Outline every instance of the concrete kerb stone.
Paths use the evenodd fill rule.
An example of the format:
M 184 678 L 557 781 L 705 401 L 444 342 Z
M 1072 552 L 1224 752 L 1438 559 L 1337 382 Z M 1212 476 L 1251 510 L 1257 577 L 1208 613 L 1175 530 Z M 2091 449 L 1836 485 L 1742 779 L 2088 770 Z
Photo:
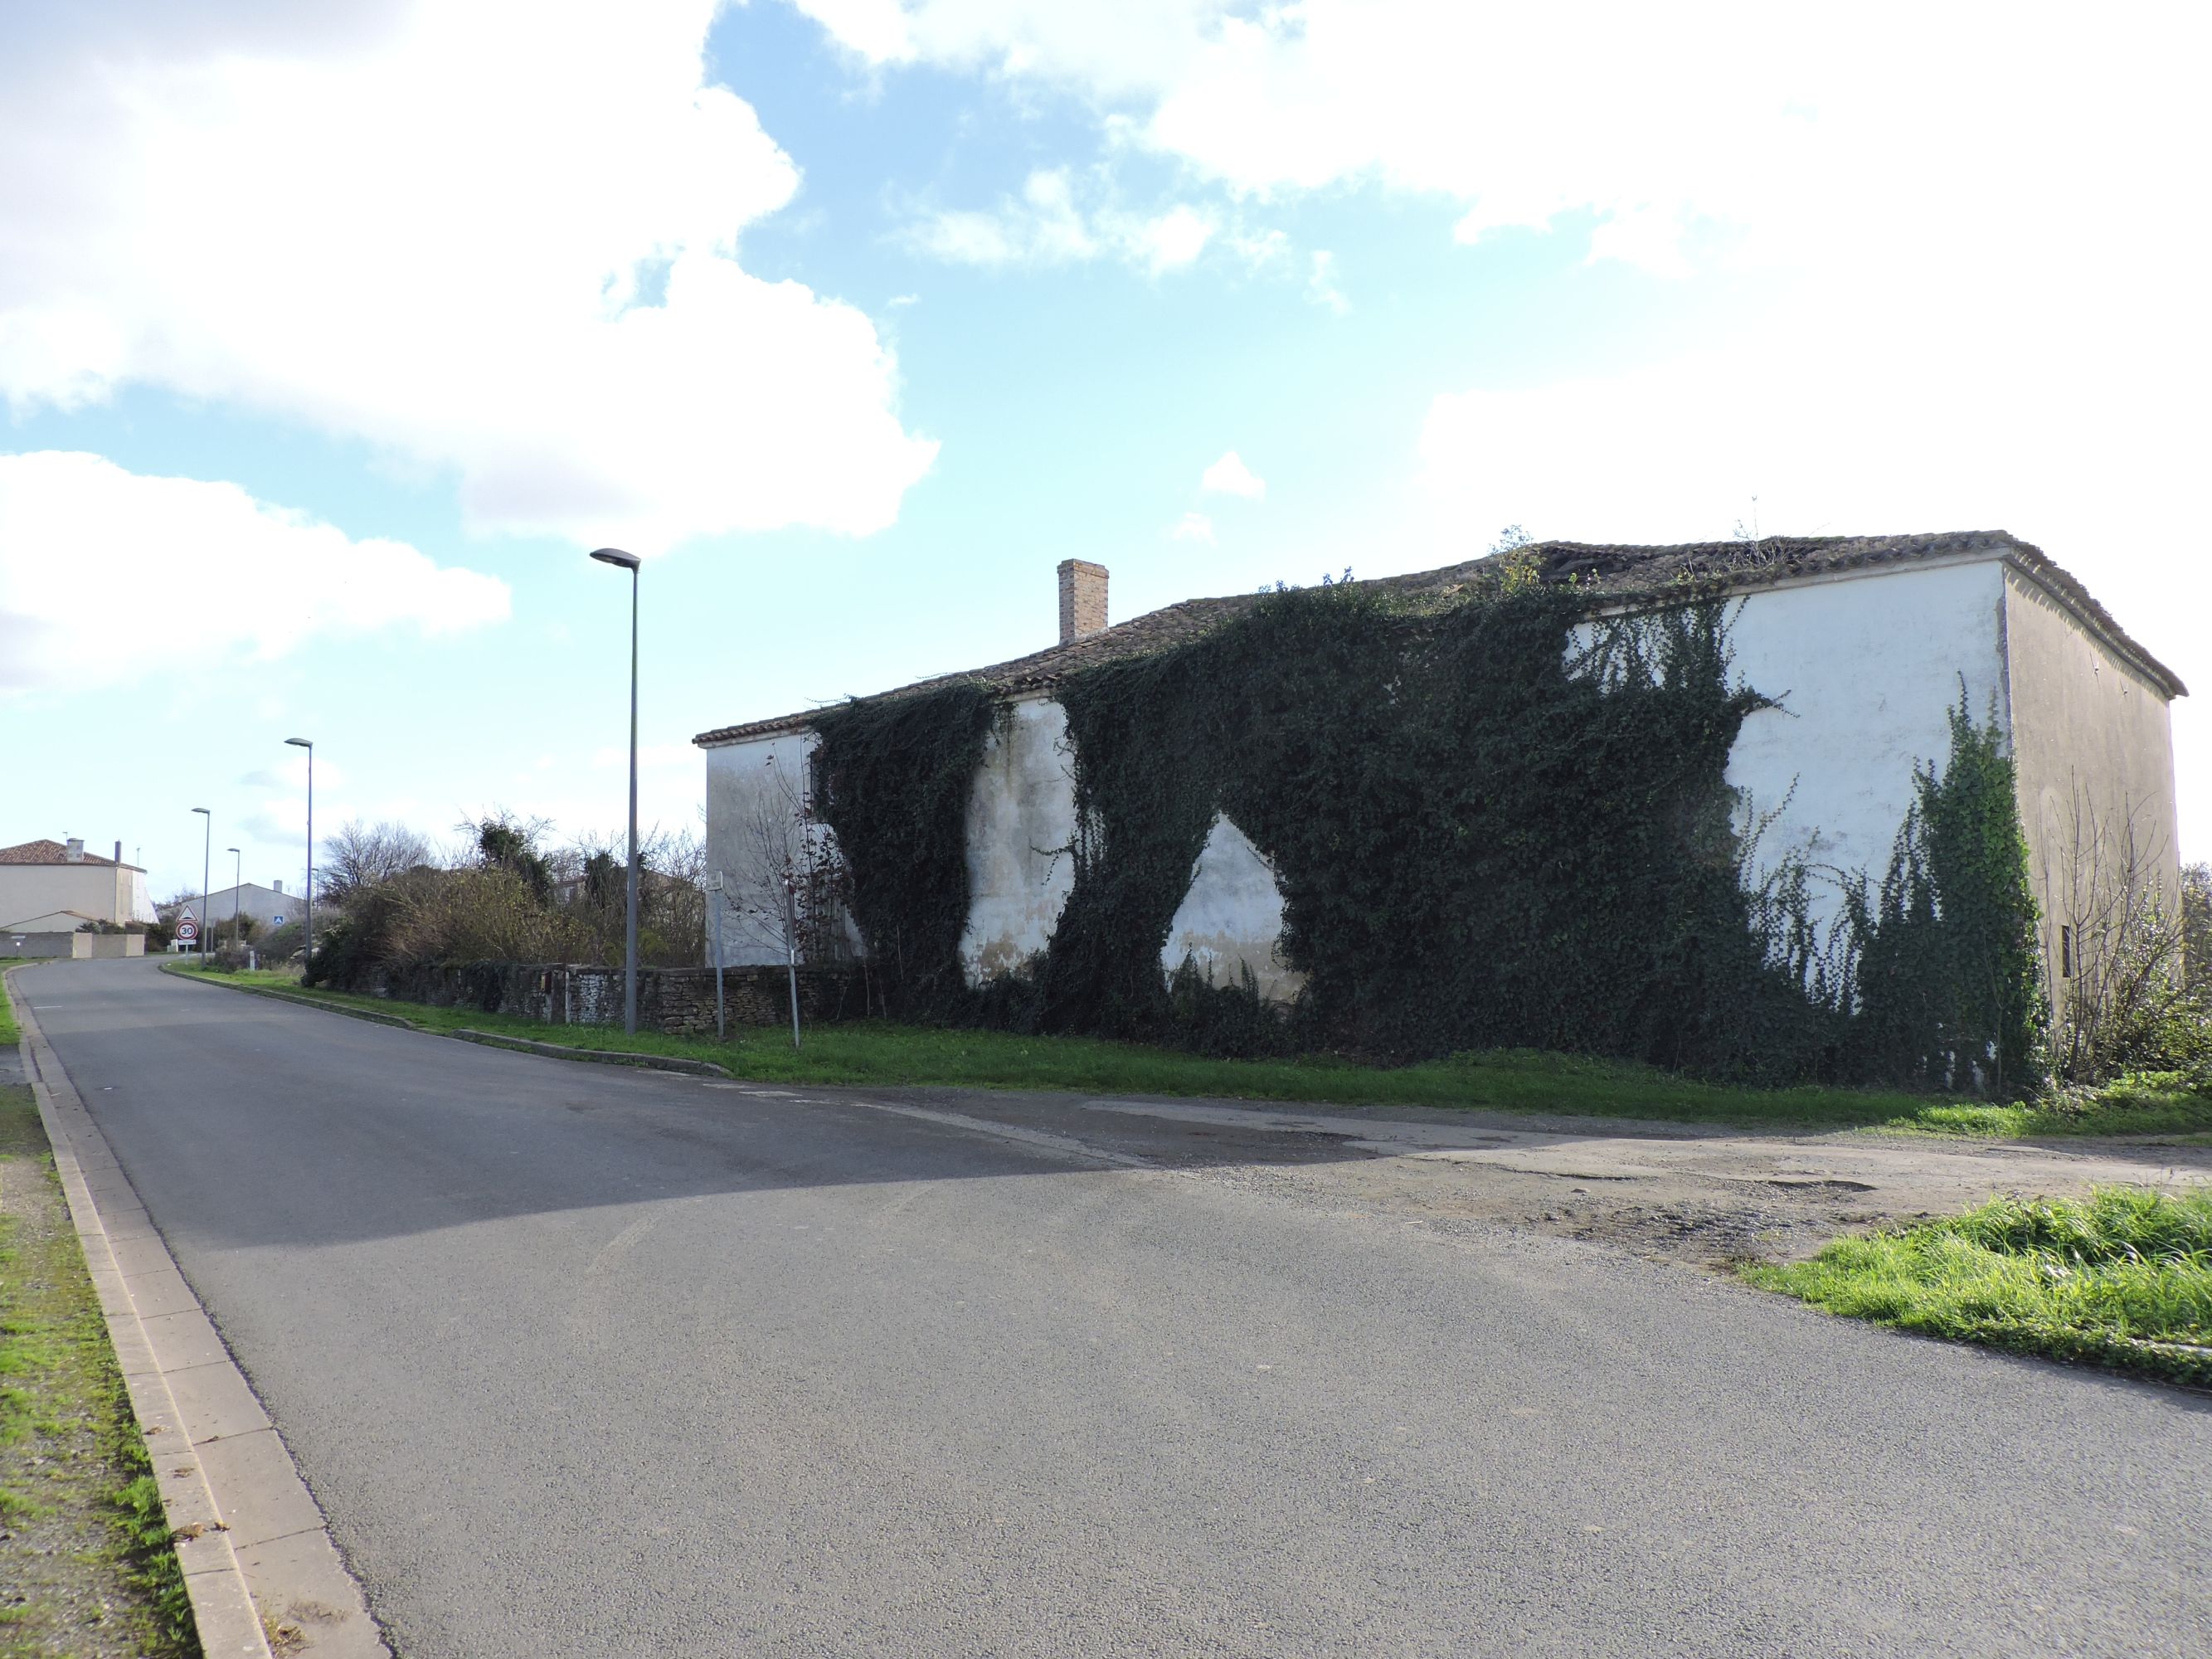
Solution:
M 356 1583 L 343 1569 L 311 1493 L 150 1222 L 112 1238 L 85 1170 L 115 1168 L 112 1153 L 26 1005 L 15 1005 L 27 1075 L 175 1544 L 203 1652 L 211 1659 L 271 1659 L 270 1632 L 277 1632 L 286 1653 L 322 1659 L 391 1659 Z M 137 1218 L 145 1216 L 132 1191 L 102 1182 L 107 1204 Z M 295 1547 L 273 1552 L 259 1547 L 278 1533 L 301 1540 Z M 143 1310 L 133 1297 L 141 1283 L 161 1312 Z M 0 995 L 5 995 L 13 970 L 0 975 Z M 245 1521 L 250 1537 L 234 1533 L 235 1517 Z
M 461 1028 L 445 1034 L 471 1042 L 548 1056 L 605 1064 L 621 1065 L 730 1079 L 733 1074 L 726 1068 L 712 1062 L 629 1052 L 581 1048 Z
M 578 1048 L 464 1028 L 447 1030 L 422 1025 L 400 1016 L 349 1007 L 269 987 L 234 984 L 195 975 L 178 973 L 164 963 L 161 970 L 191 982 L 276 1000 L 336 1014 L 414 1030 L 425 1034 L 559 1059 L 623 1066 L 725 1079 L 735 1075 L 726 1068 L 713 1062 L 633 1052 Z

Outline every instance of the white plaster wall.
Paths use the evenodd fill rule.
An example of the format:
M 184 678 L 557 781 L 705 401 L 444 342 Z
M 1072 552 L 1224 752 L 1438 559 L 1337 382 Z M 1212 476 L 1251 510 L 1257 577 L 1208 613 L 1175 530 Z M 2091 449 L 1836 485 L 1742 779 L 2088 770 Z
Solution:
M 1021 968 L 1046 949 L 1074 883 L 1073 848 L 1076 830 L 1073 753 L 1063 706 L 1048 699 L 1028 699 L 1003 708 L 986 739 L 984 757 L 971 787 L 967 819 L 967 861 L 971 904 L 959 946 L 963 971 L 971 988 Z
M 1947 713 L 1959 703 L 1962 677 L 1970 714 L 1978 723 L 1995 712 L 2003 731 L 2011 730 L 2004 648 L 2004 567 L 1996 559 L 1945 566 L 1913 565 L 1755 591 L 1733 604 L 1734 673 L 1783 706 L 1748 715 L 1730 755 L 1726 780 L 1740 794 L 1739 822 L 1777 812 L 1759 839 L 1753 868 L 1763 874 L 1790 852 L 1801 853 L 1817 871 L 1867 872 L 1877 883 L 1888 866 L 1897 832 L 1913 799 L 1913 769 L 1945 760 L 1950 743 Z M 1840 895 L 1832 879 L 1814 881 L 1814 916 L 1825 931 L 1840 912 Z
M 793 798 L 803 799 L 807 787 L 809 759 L 819 739 L 812 732 L 800 731 L 705 749 L 707 815 L 706 850 L 708 873 L 721 873 L 726 886 L 721 898 L 725 964 L 730 966 L 772 965 L 786 960 L 781 935 L 773 921 L 782 906 L 781 886 L 769 878 L 755 842 L 756 813 L 787 818 Z M 827 827 L 816 823 L 808 833 L 830 839 Z M 853 950 L 859 954 L 857 933 L 853 934 Z M 707 946 L 711 959 L 711 925 Z
M 1217 813 L 1194 867 L 1191 885 L 1172 920 L 1161 954 L 1163 973 L 1171 976 L 1187 958 L 1215 985 L 1237 986 L 1249 966 L 1263 1000 L 1287 1003 L 1302 989 L 1305 977 L 1285 963 L 1280 951 L 1284 904 L 1274 868 L 1249 838 L 1227 816 Z

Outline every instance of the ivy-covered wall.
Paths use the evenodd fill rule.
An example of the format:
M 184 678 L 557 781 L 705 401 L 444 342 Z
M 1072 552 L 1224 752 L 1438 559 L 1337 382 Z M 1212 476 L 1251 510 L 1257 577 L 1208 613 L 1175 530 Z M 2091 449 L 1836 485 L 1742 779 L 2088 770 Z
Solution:
M 819 720 L 828 818 L 852 868 L 853 907 L 890 1010 L 912 1017 L 1151 1038 L 1231 1051 L 1327 1047 L 1403 1060 L 1480 1047 L 1530 1046 L 1632 1057 L 1707 1074 L 1765 1080 L 1872 1077 L 2011 1089 L 2032 1075 L 2039 995 L 2020 832 L 1998 734 L 1959 714 L 1946 763 L 1926 772 L 1886 878 L 1859 878 L 1840 930 L 1815 928 L 1807 901 L 1817 881 L 1842 878 L 1786 858 L 1756 882 L 1726 768 L 1741 723 L 1770 701 L 1730 672 L 1728 605 L 1713 599 L 1588 626 L 1589 603 L 1575 588 L 1519 579 L 1511 562 L 1480 589 L 1418 602 L 1352 584 L 1276 592 L 1194 641 L 1078 671 L 1058 687 L 1074 755 L 1078 832 L 1067 851 L 1076 878 L 1048 950 L 1024 973 L 971 991 L 960 971 L 957 945 L 968 908 L 964 811 L 994 709 L 992 692 L 975 683 L 848 705 Z M 1283 953 L 1304 988 L 1287 1011 L 1263 1004 L 1255 988 L 1162 975 L 1161 948 L 1215 816 L 1224 813 L 1273 864 L 1284 898 Z

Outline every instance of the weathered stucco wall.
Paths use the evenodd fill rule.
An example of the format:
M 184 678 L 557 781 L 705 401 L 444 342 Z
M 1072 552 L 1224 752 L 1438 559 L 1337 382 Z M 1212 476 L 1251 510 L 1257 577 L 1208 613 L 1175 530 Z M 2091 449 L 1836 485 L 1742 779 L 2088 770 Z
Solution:
M 972 988 L 1020 968 L 1046 949 L 1073 886 L 1075 820 L 1073 761 L 1064 708 L 1054 701 L 1032 698 L 1004 708 L 986 738 L 983 761 L 973 782 L 967 815 L 967 863 L 971 906 L 959 945 L 966 980 Z
M 2042 915 L 2047 982 L 2057 991 L 2065 977 L 2058 929 L 2070 924 L 2080 936 L 2094 933 L 2132 863 L 2139 883 L 2170 913 L 2179 898 L 2179 859 L 2169 702 L 2162 690 L 2075 618 L 2030 578 L 2008 569 L 2005 586 L 2005 636 L 2015 727 L 2015 753 L 2021 816 L 2029 840 L 2031 878 Z
M 1242 830 L 1224 815 L 1217 814 L 1194 867 L 1191 885 L 1172 920 L 1161 954 L 1163 971 L 1171 976 L 1187 958 L 1215 986 L 1237 987 L 1249 969 L 1261 999 L 1277 1003 L 1294 1000 L 1306 977 L 1285 963 L 1280 951 L 1284 904 L 1274 869 Z
M 2009 732 L 2004 653 L 2004 573 L 1998 560 L 1948 565 L 1915 565 L 1754 591 L 1733 612 L 1734 672 L 1782 706 L 1748 716 L 1730 755 L 1726 780 L 1741 795 L 1747 817 L 1775 815 L 1760 836 L 1753 865 L 1762 874 L 1795 851 L 1819 871 L 1865 872 L 1877 883 L 1889 865 L 1896 836 L 1912 802 L 1914 769 L 1943 763 L 1949 748 L 1948 712 L 1959 706 L 1962 681 L 1969 712 L 1978 723 L 1995 715 Z M 1835 882 L 1814 881 L 1814 915 L 1825 931 L 1841 909 Z

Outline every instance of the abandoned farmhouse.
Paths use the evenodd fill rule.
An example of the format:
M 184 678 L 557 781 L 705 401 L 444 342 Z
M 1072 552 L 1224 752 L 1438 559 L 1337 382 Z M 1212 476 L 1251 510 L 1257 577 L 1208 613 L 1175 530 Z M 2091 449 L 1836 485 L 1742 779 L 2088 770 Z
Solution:
M 1321 589 L 1193 599 L 1120 623 L 1109 623 L 1106 570 L 1079 560 L 1059 567 L 1060 640 L 1052 647 L 963 675 L 942 677 L 860 702 L 719 727 L 695 740 L 706 751 L 708 867 L 720 875 L 726 960 L 866 959 L 879 975 L 936 977 L 946 994 L 1055 979 L 1060 1024 L 1128 1026 L 1087 1003 L 1149 996 L 1128 966 L 1073 972 L 1073 955 L 1142 954 L 1158 988 L 1187 981 L 1288 1008 L 1324 993 L 1345 1021 L 1387 1000 L 1434 999 L 1438 1041 L 1554 1041 L 1547 1010 L 1600 992 L 1583 987 L 1573 942 L 1627 936 L 1588 969 L 1613 1001 L 1643 1002 L 1642 1035 L 1622 1029 L 1594 1046 L 1675 1057 L 1652 1023 L 1704 1020 L 1723 1000 L 1712 927 L 1756 933 L 1753 954 L 1833 1006 L 1856 995 L 1836 976 L 1893 959 L 1870 942 L 1887 913 L 1893 945 L 1916 913 L 1926 928 L 1960 927 L 1972 900 L 1963 879 L 1929 876 L 1959 836 L 1942 843 L 1946 780 L 1965 787 L 1961 744 L 1978 741 L 2011 797 L 1975 834 L 2004 842 L 2005 891 L 2026 892 L 2017 933 L 2052 1005 L 2094 942 L 2078 934 L 2122 887 L 2171 904 L 2179 880 L 2168 703 L 2185 688 L 2040 550 L 2000 531 L 1639 547 L 1542 543 L 1444 568 Z M 1388 959 L 1428 963 L 1385 998 Z M 1665 988 L 1698 977 L 1700 1014 Z M 1747 906 L 1733 923 L 1684 921 Z M 1486 1023 L 1477 1004 L 1524 1009 Z

